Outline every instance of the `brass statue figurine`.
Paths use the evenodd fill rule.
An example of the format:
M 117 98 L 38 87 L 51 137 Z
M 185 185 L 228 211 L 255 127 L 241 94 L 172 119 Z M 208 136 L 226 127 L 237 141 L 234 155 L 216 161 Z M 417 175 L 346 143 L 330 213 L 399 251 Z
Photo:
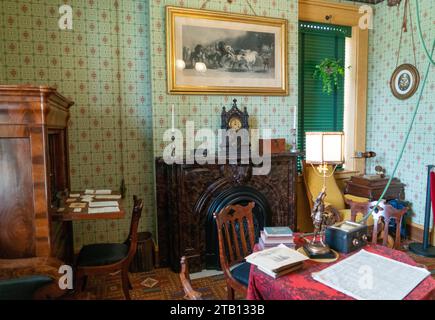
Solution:
M 314 229 L 314 233 L 313 238 L 309 242 L 304 245 L 304 248 L 307 253 L 311 257 L 324 255 L 328 255 L 331 251 L 328 245 L 325 244 L 323 240 L 324 231 L 326 226 L 334 223 L 335 217 L 331 220 L 331 213 L 325 211 L 325 207 L 324 200 L 326 196 L 326 189 L 324 186 L 321 192 L 320 192 L 315 201 L 311 213 L 311 217 L 313 221 Z M 334 211 L 332 214 L 335 216 Z M 319 238 L 319 240 L 316 239 Z
M 324 200 L 326 196 L 325 188 L 323 188 L 321 192 L 319 194 L 314 203 L 313 207 L 311 211 L 311 217 L 313 221 L 314 231 L 314 235 L 312 240 L 311 241 L 312 244 L 316 243 L 317 236 L 320 235 L 320 243 L 324 245 L 323 240 L 321 235 L 324 230 L 324 226 L 325 210 Z

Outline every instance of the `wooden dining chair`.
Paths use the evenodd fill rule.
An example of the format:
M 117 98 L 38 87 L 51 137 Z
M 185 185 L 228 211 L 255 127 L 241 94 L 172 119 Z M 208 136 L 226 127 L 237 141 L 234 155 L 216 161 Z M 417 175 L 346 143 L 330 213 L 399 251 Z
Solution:
M 357 215 L 362 214 L 361 219 L 365 218 L 369 211 L 369 209 L 371 202 L 360 202 L 354 201 L 350 199 L 345 199 L 345 203 L 350 207 L 350 221 L 355 222 L 356 222 L 357 218 Z M 364 224 L 367 224 L 367 220 L 366 220 Z M 383 200 L 382 200 L 382 201 L 386 202 Z
M 134 204 L 131 220 L 129 235 L 124 243 L 105 243 L 86 245 L 81 249 L 77 260 L 76 269 L 76 283 L 75 288 L 78 293 L 85 289 L 88 277 L 91 276 L 108 274 L 114 272 L 121 271 L 123 293 L 126 299 L 130 301 L 129 289 L 132 289 L 128 276 L 128 270 L 137 248 L 137 230 L 143 207 L 143 201 L 135 196 L 133 196 Z
M 381 233 L 382 235 L 382 245 L 387 246 L 389 237 L 388 232 L 391 219 L 395 219 L 396 224 L 395 237 L 393 248 L 398 250 L 401 246 L 401 226 L 403 217 L 408 210 L 408 208 L 406 207 L 402 209 L 397 209 L 390 205 L 385 202 L 381 202 L 377 205 L 377 201 L 372 201 L 369 206 L 369 210 L 374 212 L 372 213 L 374 221 L 372 236 L 372 243 L 377 245 L 378 241 L 378 235 Z M 377 232 L 379 228 L 383 223 L 383 228 L 382 232 Z
M 255 241 L 253 215 L 252 210 L 255 206 L 255 202 L 250 202 L 247 206 L 237 205 L 231 205 L 224 208 L 218 214 L 213 214 L 216 221 L 219 244 L 220 263 L 226 280 L 228 299 L 233 300 L 235 295 L 235 290 L 246 296 L 250 269 L 250 264 L 244 261 L 244 258 L 252 252 L 254 247 Z
M 185 299 L 190 300 L 203 300 L 202 295 L 201 293 L 193 289 L 190 278 L 188 262 L 185 256 L 182 256 L 180 262 L 181 266 L 181 270 L 179 274 L 181 283 L 185 294 Z

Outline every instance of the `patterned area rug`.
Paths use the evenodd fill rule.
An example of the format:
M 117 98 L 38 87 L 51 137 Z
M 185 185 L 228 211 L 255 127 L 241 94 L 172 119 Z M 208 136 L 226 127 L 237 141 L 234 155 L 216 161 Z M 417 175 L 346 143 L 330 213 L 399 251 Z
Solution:
M 130 290 L 130 295 L 133 300 L 184 300 L 184 293 L 179 279 L 179 275 L 166 268 L 159 268 L 151 272 L 141 273 L 130 273 L 130 279 L 134 290 Z M 115 300 L 124 299 L 122 291 L 120 274 L 119 273 L 104 277 L 96 277 L 89 279 L 87 290 L 98 299 L 106 299 Z M 226 285 L 223 274 L 214 276 L 192 280 L 192 285 L 194 289 L 202 293 L 203 299 L 214 300 L 221 300 L 226 299 L 227 295 Z M 435 271 L 435 259 L 421 257 L 408 252 L 409 255 L 418 263 L 423 264 L 431 271 Z M 240 296 L 237 296 L 238 299 L 244 299 Z M 431 275 L 435 278 L 435 274 Z
M 129 290 L 132 300 L 184 300 L 184 293 L 179 279 L 179 275 L 166 268 L 159 268 L 151 272 L 137 273 L 130 273 L 130 280 L 132 284 L 133 290 Z M 97 299 L 109 299 L 113 300 L 124 299 L 122 290 L 120 274 L 117 273 L 112 275 L 104 277 L 96 277 L 89 279 L 87 289 Z M 193 288 L 201 293 L 204 299 L 215 300 L 220 300 L 225 299 L 227 295 L 226 285 L 223 274 L 214 276 L 192 280 L 192 284 Z

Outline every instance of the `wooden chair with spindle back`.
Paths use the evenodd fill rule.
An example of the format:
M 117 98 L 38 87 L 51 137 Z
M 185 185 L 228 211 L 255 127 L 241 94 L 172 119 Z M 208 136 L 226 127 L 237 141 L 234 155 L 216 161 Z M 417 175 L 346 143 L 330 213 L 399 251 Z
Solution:
M 87 245 L 81 249 L 77 260 L 76 269 L 76 281 L 75 290 L 79 293 L 85 288 L 88 276 L 102 275 L 112 273 L 117 271 L 121 271 L 123 293 L 126 299 L 130 301 L 129 289 L 132 289 L 130 281 L 128 277 L 128 272 L 129 266 L 136 252 L 137 246 L 137 230 L 143 207 L 143 201 L 135 196 L 133 196 L 134 204 L 131 220 L 129 235 L 124 243 L 102 243 Z
M 180 262 L 181 266 L 181 270 L 179 274 L 181 283 L 185 294 L 185 299 L 190 300 L 203 300 L 202 295 L 201 293 L 193 289 L 190 278 L 188 262 L 185 256 L 182 256 Z
M 253 251 L 255 240 L 253 216 L 252 210 L 255 206 L 255 202 L 249 202 L 246 206 L 238 205 L 230 205 L 221 210 L 218 214 L 214 214 L 216 222 L 219 244 L 220 263 L 226 279 L 228 299 L 233 300 L 235 295 L 235 290 L 246 296 L 249 277 L 250 265 L 243 259 Z
M 382 245 L 387 247 L 389 235 L 388 237 L 389 226 L 391 219 L 395 219 L 396 224 L 395 237 L 393 248 L 396 249 L 400 249 L 401 245 L 401 226 L 403 217 L 408 210 L 408 208 L 406 207 L 402 209 L 397 209 L 383 201 L 378 204 L 377 205 L 377 201 L 372 201 L 369 206 L 369 213 L 372 209 L 374 213 L 372 213 L 374 221 L 372 236 L 372 243 L 377 245 L 378 241 L 378 228 L 381 224 L 379 223 L 382 222 L 383 224 L 382 239 Z
M 355 223 L 357 219 L 357 215 L 362 214 L 362 216 L 360 220 L 366 216 L 368 214 L 369 210 L 370 202 L 359 202 L 353 201 L 349 199 L 345 199 L 345 204 L 349 205 L 351 214 L 350 215 L 350 221 Z M 366 220 L 364 224 L 368 224 Z

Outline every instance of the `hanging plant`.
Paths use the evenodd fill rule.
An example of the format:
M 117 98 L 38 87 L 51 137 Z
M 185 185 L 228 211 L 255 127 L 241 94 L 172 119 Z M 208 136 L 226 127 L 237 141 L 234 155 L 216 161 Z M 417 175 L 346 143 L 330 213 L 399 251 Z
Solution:
M 344 67 L 340 59 L 339 60 L 326 58 L 321 61 L 321 63 L 315 66 L 315 71 L 312 77 L 322 80 L 323 92 L 325 92 L 330 95 L 334 90 L 339 88 L 339 82 L 340 78 L 344 76 Z

